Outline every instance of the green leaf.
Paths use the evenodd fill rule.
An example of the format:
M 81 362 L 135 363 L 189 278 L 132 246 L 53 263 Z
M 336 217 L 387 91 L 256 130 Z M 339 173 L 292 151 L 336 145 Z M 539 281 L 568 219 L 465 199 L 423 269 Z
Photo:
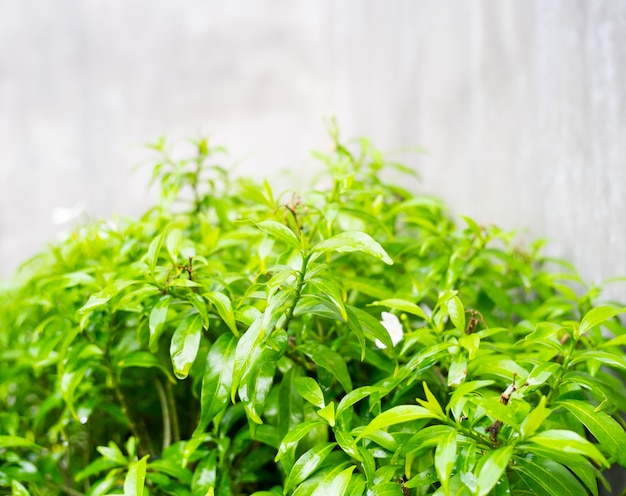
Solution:
M 323 408 L 325 405 L 323 393 L 318 383 L 313 379 L 309 377 L 296 377 L 294 384 L 296 389 L 301 396 L 308 401 L 319 408 Z
M 89 368 L 86 364 L 77 370 L 65 371 L 61 377 L 61 390 L 62 396 L 75 420 L 80 420 L 74 406 L 75 395 L 75 391 L 82 381 Z
M 479 389 L 492 385 L 495 381 L 487 380 L 465 382 L 457 387 L 450 398 L 446 407 L 447 412 L 452 411 L 454 418 L 458 421 L 462 415 L 462 411 L 468 400 L 472 397 L 471 393 Z
M 445 415 L 437 399 L 430 390 L 426 381 L 423 381 L 423 387 L 426 398 L 426 401 L 422 400 L 418 398 L 416 400 L 419 404 L 431 411 L 437 418 L 441 419 L 445 419 Z
M 337 407 L 336 416 L 338 417 L 347 409 L 359 401 L 376 392 L 383 392 L 386 390 L 384 388 L 376 386 L 364 386 L 353 390 L 348 393 L 342 398 Z
M 448 300 L 447 305 L 448 313 L 452 322 L 456 329 L 463 333 L 465 332 L 465 311 L 463 305 L 460 300 L 457 296 L 453 296 Z
M 0 448 L 13 448 L 22 447 L 30 449 L 28 450 L 37 449 L 41 449 L 41 447 L 34 443 L 22 437 L 10 435 L 0 435 Z
M 546 407 L 546 397 L 542 396 L 539 403 L 526 417 L 523 421 L 520 427 L 520 433 L 523 439 L 532 436 L 547 418 L 548 418 L 552 411 Z
M 477 475 L 477 488 L 478 496 L 486 496 L 491 491 L 503 474 L 513 454 L 513 446 L 506 446 L 501 448 L 491 451 L 482 457 L 476 469 Z
M 169 226 L 165 229 L 152 240 L 149 246 L 146 256 L 146 261 L 152 277 L 154 278 L 154 274 L 155 270 L 158 260 L 162 245 L 169 229 Z
M 337 496 L 346 494 L 353 472 L 356 467 L 353 465 L 337 474 L 332 476 L 332 478 L 325 478 L 317 484 L 317 486 L 311 496 L 322 496 L 337 495 Z
M 282 440 L 275 458 L 274 461 L 277 462 L 290 450 L 296 447 L 299 441 L 313 429 L 325 425 L 324 423 L 318 420 L 313 420 L 300 423 L 297 425 L 286 434 Z
M 204 431 L 208 425 L 219 412 L 227 405 L 232 384 L 233 371 L 235 351 L 237 344 L 237 339 L 227 334 L 222 334 L 213 344 L 207 356 L 205 370 L 202 384 L 200 421 L 196 430 L 196 433 Z
M 201 339 L 202 327 L 202 322 L 201 317 L 197 312 L 183 319 L 175 331 L 171 339 L 170 352 L 174 373 L 178 379 L 185 379 L 197 355 Z
M 457 458 L 457 434 L 456 430 L 451 430 L 447 436 L 442 437 L 439 441 L 435 451 L 434 462 L 435 467 L 444 491 L 447 495 L 449 484 L 449 480 Z
M 592 328 L 621 313 L 626 312 L 626 307 L 600 306 L 595 308 L 594 308 L 587 312 L 581 321 L 578 331 L 579 335 L 582 335 Z
M 343 300 L 341 289 L 336 283 L 325 279 L 315 278 L 306 281 L 322 293 L 333 305 L 337 310 L 344 321 L 349 320 Z
M 352 383 L 351 378 L 344 360 L 338 353 L 327 347 L 317 342 L 312 341 L 298 346 L 298 350 L 305 354 L 319 366 L 327 370 L 334 375 L 346 392 L 352 391 Z
M 423 309 L 414 303 L 402 299 L 394 298 L 390 298 L 379 301 L 376 301 L 371 304 L 372 305 L 382 306 L 393 309 L 408 313 L 419 317 L 427 321 L 429 320 Z
M 209 292 L 202 295 L 206 298 L 214 305 L 218 313 L 225 323 L 237 338 L 239 335 L 239 331 L 237 327 L 231 301 L 227 296 L 219 292 Z
M 534 492 L 533 494 L 553 496 L 587 496 L 588 494 L 586 490 L 574 476 L 573 474 L 562 465 L 551 460 L 537 457 L 530 458 L 514 457 L 515 463 L 510 467 L 517 472 L 520 477 Z
M 295 486 L 308 478 L 322 463 L 335 447 L 337 443 L 323 443 L 315 446 L 306 452 L 298 458 L 286 478 L 284 486 L 284 495 L 290 492 Z
M 586 350 L 584 351 L 576 352 L 573 356 L 570 362 L 570 366 L 588 362 L 592 360 L 596 360 L 607 366 L 622 369 L 622 370 L 626 369 L 626 361 L 624 357 L 613 353 L 599 350 Z
M 394 346 L 389 333 L 380 321 L 365 311 L 359 308 L 353 306 L 347 305 L 347 309 L 349 320 L 350 329 L 354 329 L 353 325 L 356 319 L 356 325 L 360 326 L 361 331 L 368 335 L 374 342 L 377 338 L 389 350 L 394 354 Z
M 177 264 L 177 258 L 179 253 L 182 240 L 182 231 L 179 229 L 172 229 L 169 233 L 166 238 L 166 247 L 172 263 Z
M 322 241 L 312 248 L 312 252 L 318 255 L 329 251 L 338 253 L 361 252 L 371 255 L 381 260 L 388 265 L 392 265 L 393 261 L 380 244 L 367 234 L 359 231 L 347 231 Z
M 549 379 L 553 376 L 561 369 L 561 365 L 557 363 L 549 362 L 545 362 L 533 368 L 528 377 L 525 384 L 526 387 L 535 387 L 543 384 Z
M 608 468 L 609 466 L 608 462 L 593 444 L 575 432 L 569 430 L 557 429 L 550 429 L 539 433 L 529 438 L 528 441 L 551 449 L 555 449 L 567 453 L 571 453 L 580 454 L 593 460 L 599 465 Z
M 210 451 L 208 455 L 201 459 L 194 472 L 191 485 L 192 496 L 206 496 L 212 493 L 215 489 L 217 478 L 217 460 L 218 450 L 215 449 Z
M 158 350 L 158 346 L 159 338 L 163 330 L 166 320 L 171 299 L 171 295 L 164 295 L 153 308 L 150 314 L 149 321 L 149 329 L 150 333 L 149 346 L 150 350 L 154 353 Z
M 128 461 L 119 448 L 114 442 L 110 441 L 108 446 L 99 446 L 95 449 L 105 458 L 117 464 L 123 466 L 127 465 Z
M 163 372 L 170 382 L 174 383 L 176 382 L 168 368 L 153 354 L 147 351 L 139 350 L 130 353 L 124 356 L 117 361 L 116 366 L 121 370 L 132 367 L 147 368 L 155 367 L 159 369 Z
M 317 411 L 317 414 L 322 418 L 327 421 L 332 428 L 335 424 L 335 418 L 334 402 L 331 401 L 329 404 Z
M 294 232 L 283 224 L 270 220 L 266 220 L 258 223 L 255 223 L 258 228 L 263 231 L 295 248 L 300 248 L 300 242 Z
M 16 480 L 12 480 L 11 482 L 12 494 L 14 496 L 30 496 L 30 492 L 28 491 L 26 487 Z
M 598 441 L 603 450 L 616 460 L 621 466 L 626 466 L 626 433 L 622 427 L 611 417 L 602 411 L 596 412 L 593 406 L 585 402 L 577 400 L 558 401 L 557 405 L 566 409 L 584 425 Z
M 265 339 L 265 331 L 262 318 L 258 318 L 251 325 L 238 341 L 235 353 L 233 372 L 233 378 L 231 388 L 231 400 L 234 404 L 237 391 L 242 377 L 259 358 L 263 350 L 263 343 Z
M 124 496 L 143 496 L 144 492 L 144 485 L 146 473 L 146 466 L 149 455 L 147 455 L 137 461 L 131 463 L 130 467 L 124 482 Z
M 402 405 L 393 407 L 377 416 L 362 430 L 358 434 L 357 441 L 365 436 L 389 426 L 414 420 L 429 418 L 438 418 L 438 416 L 428 409 L 417 405 Z

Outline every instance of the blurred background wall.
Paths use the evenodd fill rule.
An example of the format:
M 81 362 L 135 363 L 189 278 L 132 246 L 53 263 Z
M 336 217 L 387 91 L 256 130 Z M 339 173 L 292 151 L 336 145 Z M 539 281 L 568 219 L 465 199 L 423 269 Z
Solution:
M 429 154 L 406 159 L 423 175 L 420 189 L 443 197 L 455 212 L 474 216 L 480 223 L 496 223 L 508 229 L 526 229 L 528 237 L 548 237 L 547 252 L 571 260 L 589 281 L 626 274 L 626 2 L 556 0 L 512 2 L 442 2 L 438 0 L 245 0 L 131 1 L 83 0 L 0 0 L 0 276 L 7 276 L 25 259 L 56 237 L 65 215 L 84 210 L 95 216 L 138 215 L 150 200 L 146 187 L 147 168 L 130 175 L 130 168 L 151 156 L 141 145 L 163 134 L 176 140 L 207 132 L 231 150 L 234 159 L 244 159 L 238 171 L 272 176 L 285 168 L 296 172 L 307 166 L 309 149 L 327 147 L 322 117 L 336 114 L 344 137 L 367 136 L 387 151 L 421 144 Z M 626 300 L 625 288 L 614 285 L 613 294 Z

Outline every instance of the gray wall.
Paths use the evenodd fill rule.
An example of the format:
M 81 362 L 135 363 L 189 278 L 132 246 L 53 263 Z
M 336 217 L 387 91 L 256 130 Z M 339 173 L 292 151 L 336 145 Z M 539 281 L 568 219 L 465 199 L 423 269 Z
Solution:
M 336 114 L 345 136 L 368 135 L 384 150 L 422 144 L 429 155 L 407 159 L 423 174 L 421 189 L 444 197 L 455 211 L 508 228 L 527 229 L 528 237 L 549 237 L 548 252 L 574 262 L 588 280 L 626 274 L 626 196 L 626 2 L 557 0 L 505 2 L 444 2 L 436 0 L 315 0 L 154 1 L 0 0 L 0 275 L 8 275 L 22 259 L 38 250 L 63 227 L 52 223 L 54 208 L 80 206 L 93 215 L 138 214 L 150 199 L 145 187 L 147 168 L 129 176 L 130 167 L 150 156 L 139 146 L 163 134 L 178 139 L 207 131 L 244 161 L 239 171 L 272 175 L 284 167 L 296 172 L 306 167 L 309 149 L 326 146 L 322 116 Z M 614 285 L 612 294 L 626 300 L 625 286 Z

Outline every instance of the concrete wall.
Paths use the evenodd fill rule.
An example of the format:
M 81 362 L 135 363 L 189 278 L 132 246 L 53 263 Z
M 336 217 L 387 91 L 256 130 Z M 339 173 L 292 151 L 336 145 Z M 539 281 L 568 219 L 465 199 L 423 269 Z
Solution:
M 207 131 L 244 161 L 240 171 L 262 171 L 270 176 L 281 168 L 302 169 L 311 148 L 326 146 L 322 116 L 336 114 L 345 136 L 368 135 L 384 150 L 422 144 L 430 154 L 408 160 L 423 174 L 421 189 L 444 197 L 455 211 L 508 228 L 528 229 L 529 236 L 549 237 L 549 252 L 574 262 L 590 281 L 626 273 L 626 160 L 626 3 L 607 0 L 581 1 L 561 0 L 506 2 L 443 2 L 436 0 L 277 0 L 189 1 L 139 0 L 116 2 L 101 0 L 0 0 L 0 275 L 8 275 L 20 261 L 43 246 L 60 228 L 52 222 L 54 208 L 80 206 L 94 215 L 138 214 L 149 200 L 145 187 L 147 169 L 129 176 L 130 168 L 150 155 L 138 146 L 163 134 L 179 139 Z M 626 300 L 625 286 L 615 285 L 612 294 Z

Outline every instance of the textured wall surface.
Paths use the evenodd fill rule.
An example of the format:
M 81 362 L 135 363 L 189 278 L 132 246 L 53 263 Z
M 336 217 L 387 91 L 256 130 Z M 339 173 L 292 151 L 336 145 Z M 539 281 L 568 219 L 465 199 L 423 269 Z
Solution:
M 384 150 L 422 144 L 429 155 L 408 159 L 423 175 L 421 189 L 444 197 L 454 211 L 549 239 L 548 252 L 573 261 L 587 279 L 598 281 L 614 275 L 626 275 L 626 138 L 626 2 L 610 1 L 441 2 L 436 0 L 317 0 L 157 1 L 0 0 L 0 274 L 5 276 L 64 227 L 52 223 L 55 207 L 82 208 L 94 215 L 138 214 L 149 200 L 145 185 L 147 169 L 129 176 L 130 168 L 149 156 L 139 145 L 164 134 L 178 139 L 207 131 L 244 161 L 239 170 L 271 175 L 286 167 L 296 172 L 305 166 L 310 148 L 326 146 L 322 116 L 336 114 L 345 136 L 368 135 Z M 613 294 L 626 300 L 625 287 L 614 285 Z

